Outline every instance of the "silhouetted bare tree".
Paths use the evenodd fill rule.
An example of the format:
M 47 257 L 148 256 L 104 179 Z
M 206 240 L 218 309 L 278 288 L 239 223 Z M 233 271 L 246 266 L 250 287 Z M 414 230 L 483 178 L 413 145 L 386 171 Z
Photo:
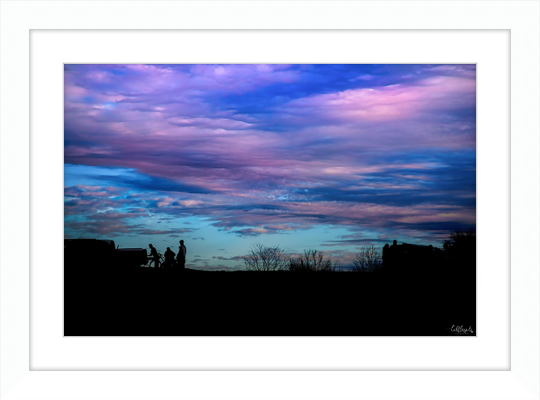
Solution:
M 371 272 L 378 271 L 382 266 L 382 258 L 380 252 L 376 250 L 374 246 L 362 246 L 359 253 L 357 254 L 356 258 L 353 262 L 355 271 L 364 272 Z
M 248 255 L 244 258 L 245 268 L 249 271 L 276 271 L 285 270 L 288 265 L 288 258 L 278 246 L 266 246 L 259 243 L 252 246 Z
M 323 253 L 312 249 L 304 250 L 304 253 L 296 257 L 291 257 L 289 261 L 289 270 L 295 272 L 303 272 L 326 271 L 333 271 L 339 268 L 341 266 L 337 263 L 334 263 L 330 258 L 326 258 Z

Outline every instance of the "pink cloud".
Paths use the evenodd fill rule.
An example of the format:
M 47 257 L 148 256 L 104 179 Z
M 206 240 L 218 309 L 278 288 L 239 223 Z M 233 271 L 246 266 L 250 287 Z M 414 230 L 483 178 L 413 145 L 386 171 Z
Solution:
M 419 81 L 413 86 L 397 84 L 376 88 L 369 88 L 351 89 L 340 92 L 325 94 L 319 94 L 291 101 L 286 107 L 289 113 L 296 117 L 302 117 L 308 114 L 321 116 L 331 120 L 347 122 L 364 121 L 371 122 L 397 120 L 401 119 L 406 120 L 417 117 L 424 113 L 433 111 L 459 109 L 474 106 L 476 99 L 476 80 L 468 78 L 447 76 L 442 76 Z

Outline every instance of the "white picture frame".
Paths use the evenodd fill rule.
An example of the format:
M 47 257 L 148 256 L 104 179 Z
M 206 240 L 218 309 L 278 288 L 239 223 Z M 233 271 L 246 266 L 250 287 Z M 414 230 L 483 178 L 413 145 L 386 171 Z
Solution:
M 439 398 L 506 399 L 536 399 L 540 398 L 539 307 L 539 259 L 540 129 L 539 52 L 540 44 L 539 1 L 383 1 L 254 2 L 232 1 L 147 1 L 71 2 L 37 1 L 19 2 L 1 1 L 1 122 L 1 161 L 0 368 L 0 399 L 149 398 L 230 398 L 241 399 L 276 398 L 343 399 L 361 397 L 435 399 Z M 190 371 L 160 370 L 148 363 L 148 371 L 112 368 L 102 371 L 79 368 L 34 368 L 31 364 L 32 347 L 30 321 L 37 308 L 31 309 L 33 288 L 39 284 L 31 280 L 32 275 L 41 271 L 35 265 L 47 264 L 32 249 L 49 238 L 32 236 L 30 229 L 33 217 L 31 204 L 38 201 L 29 191 L 32 183 L 31 168 L 35 154 L 30 153 L 34 121 L 27 119 L 32 107 L 40 107 L 30 100 L 30 44 L 33 30 L 64 30 L 69 29 L 119 29 L 130 35 L 141 29 L 239 29 L 374 30 L 393 29 L 416 30 L 509 30 L 511 43 L 511 147 L 511 221 L 507 221 L 511 226 L 511 304 L 510 366 L 506 367 L 458 370 L 406 368 L 354 371 L 329 365 L 326 372 L 319 364 L 316 371 L 290 367 L 277 368 L 253 367 Z M 378 62 L 396 62 L 389 53 L 387 58 Z M 54 168 L 61 167 L 61 161 L 53 159 Z M 57 297 L 62 294 L 51 290 L 50 297 Z M 476 340 L 487 334 L 480 331 Z M 55 338 L 65 343 L 70 338 Z M 507 310 L 491 310 L 503 313 Z

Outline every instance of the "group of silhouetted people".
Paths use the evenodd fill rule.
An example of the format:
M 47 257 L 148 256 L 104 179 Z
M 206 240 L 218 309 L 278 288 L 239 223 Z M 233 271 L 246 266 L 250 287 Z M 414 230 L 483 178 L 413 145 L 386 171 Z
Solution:
M 164 254 L 164 260 L 165 261 L 161 262 L 161 256 L 153 245 L 149 243 L 150 253 L 148 259 L 150 260 L 149 267 L 153 265 L 154 268 L 160 268 L 175 269 L 184 270 L 185 268 L 186 255 L 187 251 L 183 240 L 179 240 L 179 247 L 177 256 L 168 246 Z

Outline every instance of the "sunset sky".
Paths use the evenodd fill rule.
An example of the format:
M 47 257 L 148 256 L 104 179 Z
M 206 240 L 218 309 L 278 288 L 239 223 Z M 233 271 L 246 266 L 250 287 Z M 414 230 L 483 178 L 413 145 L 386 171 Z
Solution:
M 147 247 L 151 242 L 162 254 L 168 246 L 177 253 L 180 238 L 188 247 L 186 267 L 210 269 L 237 268 L 252 244 L 279 245 L 289 253 L 298 253 L 309 248 L 319 250 L 348 266 L 361 246 L 374 245 L 380 247 L 393 241 L 438 246 L 455 229 L 476 228 L 476 65 L 136 65 L 65 65 L 64 164 L 64 238 L 110 238 L 122 247 Z

